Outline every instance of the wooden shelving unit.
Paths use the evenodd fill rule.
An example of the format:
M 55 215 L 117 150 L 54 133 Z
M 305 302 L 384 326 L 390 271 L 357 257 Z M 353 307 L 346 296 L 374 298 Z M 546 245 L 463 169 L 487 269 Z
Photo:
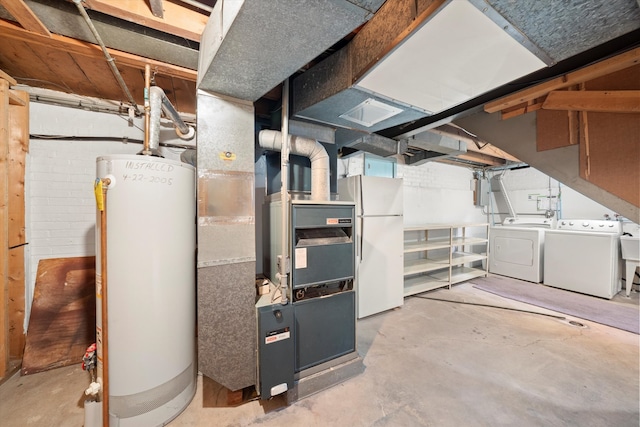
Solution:
M 480 245 L 488 246 L 489 234 L 489 223 L 473 223 L 471 224 L 430 224 L 422 226 L 405 228 L 405 235 L 404 252 L 405 256 L 404 271 L 404 297 L 427 291 L 452 285 L 478 277 L 486 277 L 488 270 L 488 262 L 483 269 L 473 265 L 487 259 L 486 253 L 480 253 L 475 249 Z

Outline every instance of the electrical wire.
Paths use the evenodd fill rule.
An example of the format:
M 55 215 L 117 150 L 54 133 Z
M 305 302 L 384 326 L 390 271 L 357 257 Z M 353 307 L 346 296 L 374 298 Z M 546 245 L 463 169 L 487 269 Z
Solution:
M 513 308 L 501 306 L 486 304 L 475 303 L 459 301 L 443 299 L 434 298 L 426 297 L 418 295 L 413 295 L 414 298 L 444 302 L 460 304 L 478 306 L 482 307 L 495 308 L 512 311 L 540 315 L 554 318 L 562 320 L 567 320 L 567 318 L 563 316 L 560 316 L 544 313 L 532 311 Z

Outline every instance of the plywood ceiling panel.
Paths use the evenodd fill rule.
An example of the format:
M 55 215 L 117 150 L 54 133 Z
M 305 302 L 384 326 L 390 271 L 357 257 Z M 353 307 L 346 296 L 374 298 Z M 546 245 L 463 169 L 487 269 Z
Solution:
M 65 92 L 73 92 L 77 91 L 86 95 L 97 97 L 100 95 L 97 89 L 86 77 L 84 73 L 73 57 L 73 56 L 66 52 L 56 51 L 50 50 L 44 47 L 32 44 L 30 46 L 33 52 L 45 61 L 52 72 L 51 79 L 55 78 L 55 82 L 61 86 L 56 90 L 61 90 Z
M 91 58 L 80 55 L 74 55 L 74 59 L 83 72 L 86 77 L 98 91 L 101 98 L 113 100 L 119 100 L 125 98 L 117 82 L 105 62 L 101 63 Z

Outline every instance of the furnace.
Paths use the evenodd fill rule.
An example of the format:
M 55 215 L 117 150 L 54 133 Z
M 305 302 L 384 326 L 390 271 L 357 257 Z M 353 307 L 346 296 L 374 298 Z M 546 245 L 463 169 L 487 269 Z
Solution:
M 259 389 L 263 399 L 288 390 L 288 398 L 294 400 L 345 379 L 362 370 L 362 363 L 356 351 L 355 298 L 353 283 L 355 272 L 354 206 L 351 202 L 299 200 L 290 201 L 288 225 L 290 270 L 287 285 L 280 285 L 279 264 L 282 258 L 282 201 L 276 200 L 265 204 L 265 215 L 269 218 L 265 249 L 265 273 L 274 284 L 271 294 L 262 296 L 257 305 L 258 329 L 258 353 Z M 333 373 L 331 380 L 321 379 L 324 371 Z

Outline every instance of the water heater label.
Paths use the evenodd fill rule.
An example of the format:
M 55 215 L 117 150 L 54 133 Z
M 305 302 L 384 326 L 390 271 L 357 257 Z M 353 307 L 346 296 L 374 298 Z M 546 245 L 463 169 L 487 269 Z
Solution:
M 326 220 L 326 224 L 329 225 L 349 224 L 353 223 L 351 218 L 327 218 Z
M 265 338 L 265 344 L 270 344 L 290 338 L 290 333 L 289 328 L 283 328 L 285 329 L 269 332 Z
M 127 161 L 125 165 L 125 169 L 140 170 L 158 172 L 171 172 L 174 170 L 174 166 L 169 164 L 158 162 L 132 161 Z
M 295 269 L 302 269 L 307 268 L 307 248 L 296 248 L 295 251 Z

